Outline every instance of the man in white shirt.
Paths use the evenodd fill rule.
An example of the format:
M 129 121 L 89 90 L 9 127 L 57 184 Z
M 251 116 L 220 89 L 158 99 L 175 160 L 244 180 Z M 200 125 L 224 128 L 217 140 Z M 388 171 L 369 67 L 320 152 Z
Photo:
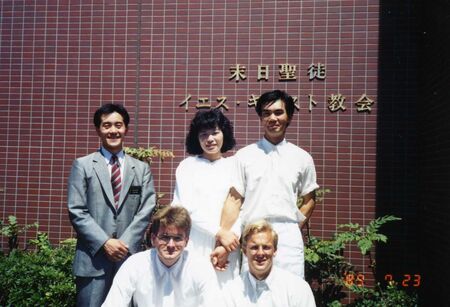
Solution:
M 261 124 L 264 130 L 264 138 L 256 143 L 247 146 L 238 151 L 235 156 L 237 163 L 236 177 L 222 211 L 221 228 L 215 237 L 228 252 L 236 249 L 239 244 L 237 235 L 230 230 L 241 210 L 241 218 L 243 225 L 259 219 L 265 219 L 269 221 L 277 232 L 280 238 L 278 255 L 275 264 L 288 270 L 304 278 L 304 264 L 303 241 L 300 229 L 312 214 L 315 206 L 315 191 L 318 187 L 316 180 L 316 172 L 312 157 L 304 150 L 286 141 L 285 136 L 286 130 L 292 119 L 295 107 L 293 98 L 283 91 L 275 90 L 261 95 L 256 106 L 256 111 L 260 118 Z M 299 211 L 297 205 L 297 199 L 299 195 L 303 198 L 303 204 Z
M 200 306 L 218 306 L 222 301 L 217 299 L 219 292 L 217 280 L 215 273 L 209 262 L 185 250 L 189 237 L 191 226 L 191 220 L 185 208 L 174 206 L 168 206 L 158 210 L 152 219 L 151 236 L 151 241 L 154 248 L 131 256 L 122 266 L 116 275 L 111 288 L 102 307 L 109 307 L 128 306 L 132 300 L 135 307 L 168 307 L 183 306 L 187 307 Z
M 249 306 L 268 307 L 314 307 L 316 306 L 313 294 L 309 285 L 300 277 L 280 268 L 273 266 L 273 260 L 277 252 L 278 236 L 269 223 L 264 220 L 261 220 L 246 226 L 242 235 L 242 248 L 243 254 L 247 257 L 249 270 L 226 285 L 224 298 L 228 307 L 245 307 Z

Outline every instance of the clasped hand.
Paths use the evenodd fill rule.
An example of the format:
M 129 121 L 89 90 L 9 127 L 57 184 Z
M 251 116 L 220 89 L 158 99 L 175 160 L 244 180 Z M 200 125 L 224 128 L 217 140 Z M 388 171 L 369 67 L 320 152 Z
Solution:
M 221 228 L 216 235 L 216 240 L 225 248 L 228 253 L 235 250 L 239 247 L 239 239 L 237 235 L 233 232 L 232 231 Z
M 116 239 L 112 238 L 108 240 L 107 240 L 103 246 L 106 255 L 109 260 L 113 262 L 117 262 L 122 260 L 127 256 L 129 252 L 128 247 L 123 241 Z
M 231 231 L 223 229 L 220 229 L 216 236 L 216 246 L 210 256 L 213 267 L 217 270 L 221 271 L 225 271 L 228 267 L 229 262 L 228 260 L 228 256 L 230 252 L 236 250 L 239 246 L 239 239 L 236 234 Z

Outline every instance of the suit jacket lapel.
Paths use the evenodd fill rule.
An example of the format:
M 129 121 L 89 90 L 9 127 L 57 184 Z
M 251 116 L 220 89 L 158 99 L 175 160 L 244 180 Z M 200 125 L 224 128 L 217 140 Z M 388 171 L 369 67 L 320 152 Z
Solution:
M 102 186 L 110 202 L 110 204 L 114 204 L 114 199 L 111 182 L 110 173 L 104 157 L 100 152 L 97 152 L 94 157 L 93 162 L 93 167 Z
M 124 200 L 127 195 L 131 185 L 135 176 L 135 165 L 128 155 L 125 155 L 125 158 L 124 173 L 122 176 L 122 188 L 119 203 L 119 208 L 121 207 Z

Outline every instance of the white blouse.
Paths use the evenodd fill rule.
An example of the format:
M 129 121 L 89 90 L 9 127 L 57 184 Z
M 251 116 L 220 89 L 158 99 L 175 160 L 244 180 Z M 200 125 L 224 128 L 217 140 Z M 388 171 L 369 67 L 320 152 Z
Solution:
M 176 171 L 176 185 L 172 205 L 181 205 L 189 211 L 193 222 L 193 228 L 206 233 L 211 236 L 215 236 L 220 227 L 221 212 L 230 188 L 232 179 L 232 172 L 235 170 L 233 157 L 227 158 L 222 158 L 214 161 L 210 161 L 199 156 L 192 156 L 181 161 Z
M 210 161 L 199 156 L 192 156 L 181 161 L 176 171 L 176 185 L 172 205 L 180 205 L 186 208 L 190 214 L 192 221 L 192 226 L 187 247 L 187 250 L 195 251 L 209 261 L 210 255 L 214 248 L 216 243 L 215 235 L 220 228 L 221 212 L 231 186 L 232 177 L 235 170 L 235 161 L 233 157 L 227 158 L 221 158 L 214 161 Z M 221 286 L 239 274 L 239 251 L 234 251 L 228 257 L 229 264 L 227 271 L 216 271 L 217 278 Z M 233 230 L 238 237 L 240 234 L 240 218 L 234 223 Z

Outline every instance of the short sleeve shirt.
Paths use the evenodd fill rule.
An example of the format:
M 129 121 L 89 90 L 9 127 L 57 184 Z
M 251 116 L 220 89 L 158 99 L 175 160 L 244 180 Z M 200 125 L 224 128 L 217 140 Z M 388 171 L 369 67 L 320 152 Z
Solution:
M 284 140 L 275 146 L 264 138 L 256 143 L 247 146 L 237 152 L 235 156 L 236 160 L 236 176 L 233 182 L 233 186 L 244 199 L 241 215 L 242 222 L 246 223 L 263 218 L 278 218 L 294 222 L 301 222 L 304 218 L 297 206 L 297 197 L 305 195 L 315 190 L 319 187 L 316 181 L 316 172 L 312 156 L 304 150 Z

